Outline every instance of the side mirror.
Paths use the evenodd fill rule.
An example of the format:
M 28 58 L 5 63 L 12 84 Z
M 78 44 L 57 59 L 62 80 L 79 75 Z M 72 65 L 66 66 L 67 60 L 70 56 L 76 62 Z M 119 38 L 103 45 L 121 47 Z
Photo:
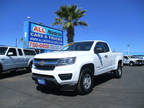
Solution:
M 104 52 L 103 48 L 96 47 L 94 50 L 94 53 L 100 53 Z
M 13 52 L 8 52 L 7 56 L 8 55 L 9 56 L 13 56 Z

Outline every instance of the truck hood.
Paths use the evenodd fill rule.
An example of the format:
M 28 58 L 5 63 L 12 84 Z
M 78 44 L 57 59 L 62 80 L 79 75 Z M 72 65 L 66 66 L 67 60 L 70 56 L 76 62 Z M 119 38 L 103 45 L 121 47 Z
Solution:
M 34 58 L 64 58 L 71 57 L 75 57 L 87 54 L 90 54 L 90 51 L 57 51 L 53 52 L 50 52 L 36 55 Z

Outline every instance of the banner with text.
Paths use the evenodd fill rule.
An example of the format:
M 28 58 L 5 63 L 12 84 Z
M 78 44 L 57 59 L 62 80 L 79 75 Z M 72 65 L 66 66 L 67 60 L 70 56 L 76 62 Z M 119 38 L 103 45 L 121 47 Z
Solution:
M 27 48 L 34 48 L 41 49 L 56 50 L 60 50 L 62 48 L 63 44 L 63 32 L 61 30 L 53 29 L 55 28 L 50 28 L 50 27 L 38 24 L 32 22 L 28 22 L 26 21 L 24 25 L 24 47 Z

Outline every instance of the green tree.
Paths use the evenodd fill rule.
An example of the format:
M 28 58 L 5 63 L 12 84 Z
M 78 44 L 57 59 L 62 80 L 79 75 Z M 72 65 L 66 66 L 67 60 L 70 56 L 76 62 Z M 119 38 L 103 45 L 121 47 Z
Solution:
M 57 16 L 55 19 L 54 23 L 52 24 L 53 26 L 56 25 L 61 25 L 63 30 L 66 30 L 67 32 L 67 39 L 68 43 L 70 43 L 74 41 L 74 31 L 75 29 L 74 30 L 75 26 L 79 26 L 77 25 L 83 26 L 88 26 L 88 24 L 86 22 L 82 21 L 80 21 L 80 18 L 84 16 L 86 11 L 87 10 L 81 10 L 81 9 L 76 6 L 78 5 L 73 5 L 69 6 L 65 5 L 66 6 L 61 6 L 55 13 Z

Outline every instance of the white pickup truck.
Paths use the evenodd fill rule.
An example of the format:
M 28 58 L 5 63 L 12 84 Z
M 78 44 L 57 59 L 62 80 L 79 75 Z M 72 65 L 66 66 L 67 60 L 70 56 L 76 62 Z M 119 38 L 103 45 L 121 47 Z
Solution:
M 84 94 L 89 93 L 93 88 L 94 80 L 94 76 L 102 74 L 108 72 L 112 71 L 112 72 L 116 78 L 120 78 L 122 76 L 123 58 L 123 54 L 121 53 L 113 53 L 106 42 L 102 41 L 98 41 L 94 40 L 96 41 L 86 41 L 73 43 L 66 46 L 60 51 L 51 52 L 42 54 L 39 54 L 34 57 L 34 60 L 32 68 L 32 78 L 38 85 L 38 87 L 48 87 L 48 85 L 55 84 L 59 86 L 59 85 L 63 87 L 67 86 L 74 86 L 79 93 Z
M 5 71 L 15 71 L 16 69 L 23 68 L 27 68 L 28 71 L 30 71 L 32 66 L 32 62 L 33 58 L 36 54 L 36 52 L 34 50 L 30 49 L 25 49 L 13 47 L 7 46 L 0 46 L 0 73 L 4 72 Z

